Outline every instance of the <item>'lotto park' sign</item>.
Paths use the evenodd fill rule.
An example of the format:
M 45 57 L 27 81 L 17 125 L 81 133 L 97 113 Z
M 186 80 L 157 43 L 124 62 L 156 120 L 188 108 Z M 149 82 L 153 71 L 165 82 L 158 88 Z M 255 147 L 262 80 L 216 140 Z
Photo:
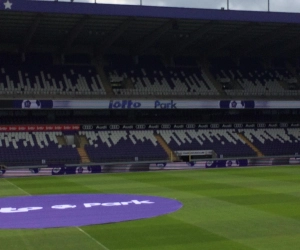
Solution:
M 166 109 L 174 110 L 179 109 L 299 109 L 300 105 L 300 101 L 292 101 L 282 100 L 274 101 L 252 100 L 175 100 L 171 99 L 167 100 L 133 100 L 129 99 L 113 100 L 78 100 L 72 99 L 74 100 L 0 100 L 0 109 L 72 109 L 84 109 L 127 110 L 136 110 L 151 109 L 155 110 Z

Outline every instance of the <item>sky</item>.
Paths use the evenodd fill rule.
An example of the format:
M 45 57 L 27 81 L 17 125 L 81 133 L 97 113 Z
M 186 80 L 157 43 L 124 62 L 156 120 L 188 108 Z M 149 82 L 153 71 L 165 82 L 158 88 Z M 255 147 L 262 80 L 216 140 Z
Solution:
M 96 0 L 97 3 L 123 4 L 128 4 L 139 5 L 141 2 L 143 5 L 154 6 L 168 6 L 177 7 L 200 8 L 219 9 L 223 6 L 227 10 L 227 0 Z M 268 11 L 268 0 L 229 0 L 229 9 L 234 10 L 243 10 L 264 11 Z M 296 0 L 270 0 L 270 11 L 285 12 L 300 12 L 300 1 Z M 95 0 L 76 0 L 74 1 L 87 2 L 85 1 L 95 2 Z

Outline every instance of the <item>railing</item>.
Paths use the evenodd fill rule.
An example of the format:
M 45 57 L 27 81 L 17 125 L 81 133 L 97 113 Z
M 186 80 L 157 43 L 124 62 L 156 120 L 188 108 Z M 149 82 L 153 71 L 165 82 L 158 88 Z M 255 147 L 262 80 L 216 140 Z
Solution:
M 213 9 L 236 10 L 254 11 L 273 12 L 291 12 L 300 13 L 300 2 L 293 0 L 277 1 L 279 0 L 230 0 L 196 0 L 192 1 L 180 0 L 55 0 L 64 2 L 68 1 L 77 2 L 103 4 L 132 5 L 155 6 L 181 7 L 186 8 Z
M 76 164 L 65 164 L 49 166 L 45 165 L 29 166 L 13 166 L 7 167 L 5 172 L 0 172 L 0 179 L 2 176 L 11 177 L 41 175 L 52 175 L 75 174 L 82 174 L 98 173 L 123 172 L 142 171 L 181 170 L 213 168 L 240 167 L 270 166 L 277 166 L 281 165 L 288 166 L 299 166 L 300 162 L 300 159 L 294 155 L 288 155 L 286 156 L 278 156 L 256 157 L 245 157 L 223 158 L 210 158 L 195 162 L 181 162 L 159 161 L 128 162 L 100 163 Z

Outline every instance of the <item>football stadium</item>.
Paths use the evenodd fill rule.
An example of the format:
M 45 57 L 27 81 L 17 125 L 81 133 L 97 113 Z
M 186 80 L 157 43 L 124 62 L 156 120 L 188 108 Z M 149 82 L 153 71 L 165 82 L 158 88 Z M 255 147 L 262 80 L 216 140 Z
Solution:
M 65 249 L 97 249 L 101 250 L 130 249 L 165 250 L 169 249 L 288 250 L 300 249 L 300 40 L 300 12 L 273 10 L 275 0 L 261 1 L 262 9 L 255 2 L 244 9 L 235 9 L 234 0 L 221 0 L 213 8 L 200 1 L 197 7 L 183 6 L 157 6 L 140 1 L 81 2 L 77 1 L 0 0 L 0 249 Z

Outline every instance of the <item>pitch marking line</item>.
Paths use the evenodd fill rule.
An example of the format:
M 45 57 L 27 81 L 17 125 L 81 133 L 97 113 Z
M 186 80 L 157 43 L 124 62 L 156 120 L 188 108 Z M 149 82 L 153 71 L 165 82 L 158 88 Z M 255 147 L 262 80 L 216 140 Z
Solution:
M 94 238 L 86 232 L 80 228 L 78 227 L 76 227 L 77 229 L 91 239 L 104 249 L 106 250 L 110 250 L 108 248 Z
M 6 178 L 3 178 L 6 182 L 15 187 L 19 190 L 26 194 L 27 195 L 31 196 L 31 194 L 26 191 L 18 186 L 11 182 Z

